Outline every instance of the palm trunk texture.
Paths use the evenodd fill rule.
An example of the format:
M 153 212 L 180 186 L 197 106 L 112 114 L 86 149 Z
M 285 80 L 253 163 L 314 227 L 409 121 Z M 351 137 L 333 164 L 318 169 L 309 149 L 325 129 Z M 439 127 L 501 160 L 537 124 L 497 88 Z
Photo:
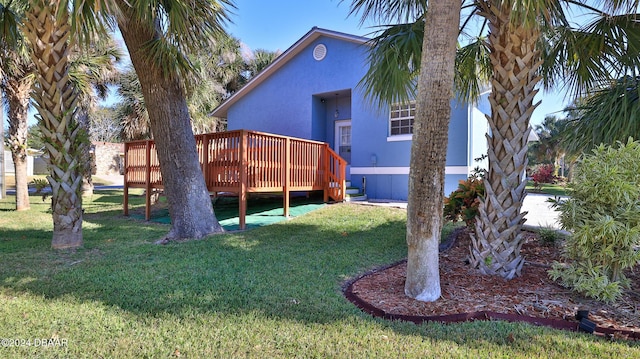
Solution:
M 13 159 L 15 172 L 16 198 L 16 210 L 21 211 L 30 209 L 30 205 L 28 189 L 27 166 L 27 152 L 28 120 L 28 109 L 31 89 L 33 82 L 30 76 L 26 76 L 21 78 L 9 78 L 4 89 L 6 100 L 8 104 L 9 136 L 8 140 Z
M 56 249 L 77 248 L 83 245 L 82 229 L 83 213 L 81 194 L 82 175 L 80 171 L 83 161 L 83 155 L 88 152 L 85 144 L 87 136 L 74 119 L 77 103 L 77 96 L 68 75 L 68 41 L 70 28 L 67 16 L 56 16 L 58 2 L 34 1 L 26 15 L 24 29 L 31 46 L 31 57 L 36 67 L 36 86 L 33 93 L 33 98 L 40 116 L 39 123 L 49 158 L 50 173 L 48 180 L 52 190 L 52 202 L 53 232 L 52 247 Z
M 212 205 L 200 166 L 183 87 L 175 76 L 167 76 L 150 61 L 144 47 L 157 36 L 158 30 L 151 29 L 138 21 L 129 13 L 119 19 L 119 27 L 129 51 L 131 59 L 141 84 L 152 131 L 157 150 L 165 193 L 167 197 L 172 226 L 166 240 L 192 239 L 201 238 L 209 234 L 223 231 L 214 214 Z M 120 7 L 125 9 L 126 5 Z
M 510 21 L 511 9 L 509 2 L 492 1 L 483 5 L 483 16 L 488 20 L 490 28 L 489 40 L 491 62 L 494 69 L 491 81 L 492 91 L 489 97 L 491 116 L 487 116 L 491 133 L 487 135 L 488 147 L 489 169 L 484 181 L 486 190 L 486 194 L 479 207 L 479 214 L 472 239 L 470 262 L 484 274 L 499 275 L 509 280 L 520 275 L 524 260 L 520 253 L 523 238 L 521 229 L 526 212 L 520 212 L 525 195 L 525 170 L 527 163 L 527 141 L 530 130 L 529 123 L 532 113 L 538 104 L 534 105 L 535 87 L 540 78 L 536 73 L 541 64 L 539 53 L 535 47 L 540 33 L 536 26 L 528 26 Z
M 418 84 L 418 94 L 411 152 L 409 184 L 409 197 L 407 217 L 407 233 L 406 238 L 408 246 L 407 276 L 405 284 L 405 295 L 423 301 L 436 301 L 441 295 L 439 275 L 439 246 L 443 214 L 443 197 L 445 169 L 454 74 L 454 64 L 460 15 L 460 0 L 434 0 L 429 3 L 426 19 L 421 64 L 421 71 Z

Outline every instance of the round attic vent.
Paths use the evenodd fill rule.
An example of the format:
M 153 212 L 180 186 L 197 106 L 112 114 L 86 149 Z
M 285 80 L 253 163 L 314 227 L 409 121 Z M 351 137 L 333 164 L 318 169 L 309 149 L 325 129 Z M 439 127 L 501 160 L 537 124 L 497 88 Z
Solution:
M 313 56 L 315 60 L 320 61 L 324 59 L 326 55 L 327 51 L 327 49 L 325 45 L 323 44 L 320 44 L 316 45 L 313 51 Z

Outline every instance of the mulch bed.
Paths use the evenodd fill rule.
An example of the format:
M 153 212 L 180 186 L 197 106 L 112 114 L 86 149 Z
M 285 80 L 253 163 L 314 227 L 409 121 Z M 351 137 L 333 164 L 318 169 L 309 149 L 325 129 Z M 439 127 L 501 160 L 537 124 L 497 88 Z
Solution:
M 527 233 L 522 252 L 526 260 L 521 276 L 508 281 L 498 277 L 481 275 L 466 263 L 470 246 L 470 238 L 465 230 L 455 232 L 456 238 L 450 248 L 440 253 L 440 275 L 442 295 L 437 301 L 428 303 L 415 300 L 404 295 L 404 284 L 406 276 L 406 261 L 370 272 L 352 281 L 345 286 L 345 296 L 358 306 L 370 314 L 390 319 L 411 321 L 418 323 L 426 321 L 453 322 L 486 319 L 528 322 L 537 325 L 547 325 L 559 329 L 580 330 L 580 322 L 575 318 L 578 310 L 588 310 L 588 320 L 597 326 L 592 330 L 597 334 L 618 338 L 640 339 L 640 293 L 633 290 L 640 287 L 640 265 L 625 274 L 631 281 L 631 289 L 626 291 L 618 303 L 608 304 L 590 299 L 561 286 L 550 279 L 547 273 L 554 261 L 562 261 L 559 247 L 542 243 L 534 233 Z

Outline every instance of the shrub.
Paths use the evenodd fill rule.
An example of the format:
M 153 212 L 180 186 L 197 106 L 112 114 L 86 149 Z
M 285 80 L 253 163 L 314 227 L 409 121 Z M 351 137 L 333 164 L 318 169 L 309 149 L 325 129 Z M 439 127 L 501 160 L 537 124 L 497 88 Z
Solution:
M 614 301 L 621 293 L 621 288 L 629 285 L 622 271 L 640 263 L 640 251 L 636 250 L 640 242 L 640 160 L 640 143 L 630 139 L 626 145 L 620 142 L 617 148 L 601 146 L 594 150 L 592 155 L 586 157 L 579 163 L 574 180 L 569 186 L 570 199 L 564 200 L 556 200 L 554 206 L 560 209 L 560 222 L 563 228 L 574 233 L 566 240 L 563 256 L 569 261 L 567 265 L 556 264 L 549 274 L 555 280 L 560 279 L 562 283 L 586 295 L 605 301 Z
M 555 183 L 557 177 L 554 175 L 555 167 L 551 164 L 541 164 L 543 165 L 538 165 L 533 168 L 531 172 L 531 177 L 534 183 L 534 188 L 539 189 L 541 184 L 546 183 Z
M 453 222 L 461 220 L 465 222 L 468 227 L 472 227 L 474 220 L 478 213 L 478 209 L 480 202 L 480 197 L 484 197 L 485 189 L 483 179 L 480 175 L 474 174 L 466 180 L 461 180 L 457 189 L 451 193 L 449 197 L 445 197 L 444 202 L 444 213 L 445 219 Z

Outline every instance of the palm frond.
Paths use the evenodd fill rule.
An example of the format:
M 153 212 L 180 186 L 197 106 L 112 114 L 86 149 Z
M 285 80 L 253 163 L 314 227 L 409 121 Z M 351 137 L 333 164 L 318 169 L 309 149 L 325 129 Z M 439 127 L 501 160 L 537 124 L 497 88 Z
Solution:
M 455 73 L 454 84 L 456 92 L 460 98 L 469 101 L 477 99 L 483 89 L 488 85 L 493 69 L 489 56 L 490 51 L 486 39 L 479 36 L 475 41 L 459 48 L 456 54 L 455 65 Z
M 177 48 L 178 52 L 187 53 L 209 46 L 215 37 L 226 32 L 224 28 L 227 23 L 231 22 L 230 15 L 235 6 L 232 0 L 192 0 L 188 1 L 180 0 L 133 0 L 128 2 L 139 20 L 146 24 L 152 29 L 157 29 L 161 31 L 162 38 L 170 45 Z
M 135 71 L 131 65 L 126 70 L 122 72 L 118 81 L 116 93 L 120 100 L 115 109 L 116 117 L 120 122 L 122 130 L 120 136 L 124 140 L 128 141 L 142 139 L 147 139 L 151 138 L 151 133 L 148 114 L 145 103 L 140 82 Z
M 562 135 L 565 146 L 572 152 L 588 151 L 602 143 L 607 144 L 613 144 L 617 141 L 625 141 L 629 137 L 640 138 L 640 77 L 625 76 L 604 87 L 599 89 L 577 103 L 569 112 L 570 123 L 564 130 Z
M 390 103 L 407 102 L 416 97 L 416 80 L 420 67 L 422 48 L 422 42 L 424 34 L 424 23 L 421 19 L 413 23 L 394 25 L 389 26 L 381 33 L 369 41 L 370 48 L 368 56 L 369 68 L 365 75 L 358 85 L 364 92 L 370 103 L 382 108 Z
M 631 13 L 636 12 L 640 4 L 640 0 L 599 0 L 594 2 L 602 7 L 603 7 L 604 11 L 612 14 Z
M 410 23 L 421 17 L 427 11 L 427 0 L 398 0 L 394 1 L 382 0 L 351 0 L 349 16 L 353 15 L 360 16 L 360 24 L 362 25 L 368 18 L 382 24 L 395 23 Z
M 187 88 L 192 84 L 197 75 L 194 67 L 188 56 L 178 48 L 169 43 L 163 38 L 148 42 L 142 49 L 151 61 L 153 67 L 161 71 L 164 77 L 171 78 L 178 78 L 185 84 Z
M 109 0 L 60 0 L 56 2 L 56 15 L 60 18 L 68 17 L 71 28 L 71 41 L 76 42 L 81 45 L 89 45 L 93 40 L 101 37 L 114 28 L 114 23 L 112 15 L 116 9 L 113 2 Z
M 558 26 L 545 33 L 546 46 L 542 46 L 542 55 L 545 60 L 544 69 L 545 87 L 549 88 L 560 85 L 566 87 L 571 94 L 578 95 L 585 94 L 588 89 L 602 86 L 601 82 L 613 78 L 622 76 L 637 68 L 640 63 L 640 22 L 637 14 L 626 14 L 613 16 L 599 16 L 591 22 L 580 28 L 576 29 L 566 26 Z
M 0 3 L 0 38 L 2 39 L 3 45 L 12 48 L 17 48 L 22 37 L 19 31 L 19 24 L 22 20 L 22 14 L 24 9 L 14 3 L 15 2 L 10 1 L 6 3 Z
M 541 22 L 552 22 L 559 14 L 563 14 L 562 2 L 558 0 L 520 0 L 516 1 L 512 0 L 498 0 L 499 3 L 507 2 L 511 9 L 510 18 L 511 23 L 520 26 L 524 25 L 526 27 L 538 27 Z

